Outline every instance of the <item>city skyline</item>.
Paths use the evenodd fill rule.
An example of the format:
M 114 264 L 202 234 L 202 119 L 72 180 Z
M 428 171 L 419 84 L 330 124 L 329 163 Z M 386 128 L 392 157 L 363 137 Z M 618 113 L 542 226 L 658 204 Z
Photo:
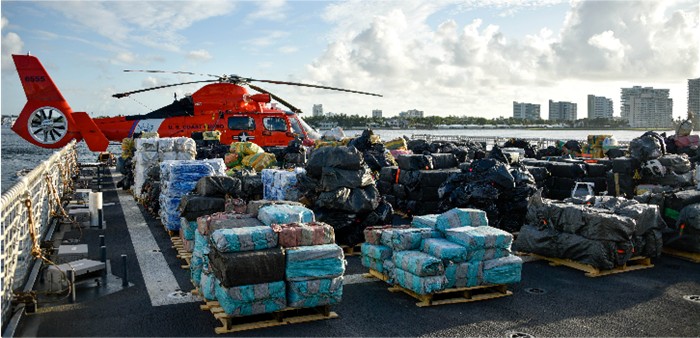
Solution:
M 142 114 L 170 103 L 174 93 L 181 97 L 198 89 L 198 85 L 175 87 L 118 100 L 111 97 L 113 93 L 203 78 L 178 74 L 124 73 L 123 69 L 147 69 L 184 71 L 207 74 L 236 74 L 253 78 L 318 84 L 384 94 L 383 98 L 272 84 L 264 87 L 310 114 L 314 103 L 322 103 L 326 111 L 350 114 L 370 114 L 375 108 L 390 116 L 411 108 L 440 116 L 459 115 L 488 117 L 512 116 L 512 101 L 546 104 L 550 100 L 576 103 L 583 113 L 588 94 L 611 98 L 619 117 L 620 88 L 637 86 L 669 89 L 675 119 L 687 114 L 687 79 L 700 77 L 700 33 L 700 5 L 695 0 L 608 1 L 502 0 L 476 1 L 322 1 L 304 2 L 278 0 L 254 2 L 213 1 L 139 2 L 107 1 L 75 2 L 2 1 L 2 114 L 18 114 L 25 101 L 10 55 L 30 52 L 38 56 L 75 111 L 101 116 Z

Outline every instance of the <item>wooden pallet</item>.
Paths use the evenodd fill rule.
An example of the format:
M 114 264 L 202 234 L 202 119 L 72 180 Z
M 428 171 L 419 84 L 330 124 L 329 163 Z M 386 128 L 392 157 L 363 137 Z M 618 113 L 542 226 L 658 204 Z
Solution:
M 192 255 L 192 253 L 187 251 L 184 247 L 184 243 L 181 241 L 183 240 L 178 237 L 171 237 L 171 240 L 173 244 L 173 248 L 177 251 L 177 253 L 176 257 L 182 259 L 187 263 L 180 266 L 184 269 L 189 269 L 190 267 L 190 263 Z
M 373 269 L 369 269 L 369 272 L 365 274 L 363 274 L 363 277 L 368 278 L 376 278 L 382 281 L 387 282 L 387 281 L 389 278 L 388 276 L 380 272 Z
M 213 313 L 215 318 L 222 323 L 222 327 L 215 328 L 215 332 L 219 334 L 237 332 L 255 329 L 300 323 L 338 318 L 337 313 L 330 311 L 330 305 L 325 305 L 312 308 L 305 308 L 301 309 L 293 308 L 288 308 L 271 313 L 239 317 L 226 314 L 221 307 L 210 307 L 209 311 Z
M 420 301 L 415 304 L 420 307 L 424 307 L 438 305 L 462 303 L 478 301 L 503 297 L 512 295 L 511 291 L 507 290 L 507 285 L 502 284 L 498 285 L 487 285 L 471 287 L 452 288 L 426 295 L 421 295 L 414 292 L 399 285 L 392 286 L 388 290 L 391 292 L 403 292 Z
M 602 270 L 587 264 L 582 263 L 567 259 L 547 257 L 535 254 L 532 254 L 532 256 L 549 261 L 550 266 L 558 266 L 562 265 L 582 271 L 587 272 L 584 274 L 588 277 L 597 277 L 620 273 L 644 269 L 650 268 L 654 267 L 650 258 L 638 256 L 630 258 L 625 265 L 608 270 Z
M 346 245 L 341 245 L 339 246 L 343 249 L 345 257 L 346 256 L 360 256 L 361 254 L 361 245 L 356 245 L 351 247 Z
M 700 253 L 695 253 L 683 251 L 666 247 L 665 246 L 662 250 L 663 253 L 669 255 L 696 263 L 700 263 Z

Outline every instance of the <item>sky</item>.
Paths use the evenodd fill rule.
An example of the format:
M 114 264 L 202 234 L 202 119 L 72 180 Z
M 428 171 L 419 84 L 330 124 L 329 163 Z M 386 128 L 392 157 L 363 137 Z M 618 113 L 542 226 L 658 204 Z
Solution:
M 31 53 L 39 58 L 75 112 L 86 111 L 93 117 L 142 114 L 171 103 L 175 93 L 180 97 L 198 90 L 199 85 L 187 85 L 147 92 L 118 100 L 111 94 L 167 84 L 206 79 L 210 77 L 163 73 L 128 73 L 125 69 L 184 71 L 205 74 L 234 74 L 250 78 L 315 84 L 383 94 L 377 97 L 310 88 L 262 83 L 255 83 L 310 114 L 314 104 L 322 104 L 325 112 L 370 116 L 373 109 L 381 109 L 385 118 L 413 109 L 424 111 L 425 116 L 473 116 L 491 118 L 512 116 L 512 101 L 541 104 L 542 118 L 547 118 L 548 100 L 577 102 L 579 119 L 587 116 L 587 94 L 612 98 L 615 117 L 620 115 L 620 89 L 636 86 L 670 89 L 674 118 L 687 116 L 687 79 L 700 77 L 700 2 L 694 0 L 597 1 L 516 0 L 292 1 L 277 0 L 265 1 L 4 1 L 0 2 L 2 18 L 2 115 L 18 114 L 26 101 L 10 54 Z

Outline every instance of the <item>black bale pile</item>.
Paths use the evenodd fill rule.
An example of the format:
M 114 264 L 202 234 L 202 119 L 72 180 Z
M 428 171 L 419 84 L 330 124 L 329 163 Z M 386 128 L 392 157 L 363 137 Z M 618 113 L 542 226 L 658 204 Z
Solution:
M 245 195 L 242 188 L 241 179 L 227 176 L 206 176 L 198 180 L 193 193 L 182 196 L 178 208 L 181 217 L 183 217 L 188 221 L 196 221 L 198 217 L 225 211 L 226 200 L 238 199 Z
M 468 207 L 480 209 L 486 211 L 489 221 L 489 225 L 511 232 L 517 232 L 522 225 L 527 209 L 529 197 L 536 192 L 535 180 L 526 168 L 518 163 L 510 165 L 494 158 L 477 159 L 469 163 L 460 164 L 460 172 L 452 174 L 440 188 L 441 204 L 440 210 L 448 210 L 455 207 Z M 504 159 L 504 155 L 497 150 L 491 152 L 491 156 Z
M 386 149 L 379 136 L 374 134 L 372 130 L 366 129 L 360 136 L 353 139 L 348 143 L 348 146 L 356 148 L 362 155 L 364 161 L 369 168 L 374 172 L 378 172 L 384 167 L 396 165 L 395 159 L 387 149 Z
M 237 178 L 241 183 L 241 187 L 240 198 L 247 201 L 259 200 L 263 199 L 263 191 L 264 187 L 261 176 L 253 169 L 243 169 L 241 170 L 237 170 L 232 177 Z
M 562 200 L 571 196 L 572 192 L 577 182 L 581 182 L 592 183 L 594 194 L 598 195 L 606 191 L 608 186 L 607 179 L 607 172 L 613 168 L 612 161 L 603 159 L 596 160 L 596 163 L 590 163 L 583 160 L 564 158 L 550 158 L 550 160 L 540 160 L 526 159 L 522 161 L 525 166 L 531 173 L 535 179 L 538 188 L 543 188 L 543 196 L 547 198 Z
M 513 247 L 517 251 L 533 253 L 548 257 L 569 259 L 604 270 L 625 265 L 632 256 L 657 257 L 661 251 L 661 233 L 664 229 L 665 225 L 656 206 L 643 204 L 621 198 L 617 199 L 609 197 L 596 197 L 593 203 L 598 207 L 568 203 L 563 203 L 541 198 L 539 193 L 531 197 L 525 223 L 522 227 Z
M 299 139 L 295 139 L 290 141 L 287 147 L 283 148 L 279 154 L 275 154 L 277 158 L 277 162 L 280 163 L 282 168 L 288 168 L 305 167 L 307 160 L 307 154 L 306 147 L 303 146 L 303 141 Z
M 367 226 L 391 223 L 393 212 L 392 206 L 381 198 L 377 189 L 369 168 L 366 164 L 362 153 L 352 146 L 342 146 L 338 147 L 324 147 L 314 150 L 311 154 L 306 169 L 306 174 L 299 175 L 299 188 L 304 203 L 310 206 L 319 221 L 330 224 L 334 228 L 337 244 L 353 246 L 364 241 L 363 231 Z
M 142 194 L 143 198 L 142 203 L 148 212 L 154 215 L 159 215 L 160 205 L 159 199 L 161 190 L 160 187 L 160 166 L 151 166 L 148 170 L 146 176 L 146 180 L 142 188 Z
M 503 148 L 519 148 L 524 150 L 524 158 L 536 158 L 537 156 L 538 150 L 537 146 L 531 144 L 527 140 L 518 138 L 512 138 L 503 143 Z

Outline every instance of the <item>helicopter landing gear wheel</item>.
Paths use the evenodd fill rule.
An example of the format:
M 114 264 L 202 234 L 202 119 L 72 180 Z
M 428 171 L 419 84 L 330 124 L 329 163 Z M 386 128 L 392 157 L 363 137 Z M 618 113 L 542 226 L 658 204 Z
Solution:
M 29 132 L 33 139 L 42 144 L 54 144 L 63 139 L 67 132 L 67 123 L 66 116 L 57 108 L 47 106 L 36 109 L 32 114 L 29 123 L 27 124 Z

